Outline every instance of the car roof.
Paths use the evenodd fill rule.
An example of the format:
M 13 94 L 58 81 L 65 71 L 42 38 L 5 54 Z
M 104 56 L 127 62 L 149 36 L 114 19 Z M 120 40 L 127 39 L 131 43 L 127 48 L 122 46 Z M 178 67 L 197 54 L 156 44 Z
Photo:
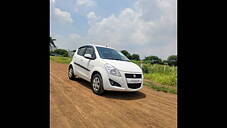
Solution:
M 114 49 L 114 48 L 111 47 L 106 45 L 107 46 L 102 45 L 92 44 L 88 44 L 83 46 L 92 46 L 97 47 L 95 46 L 100 47 L 102 47 Z

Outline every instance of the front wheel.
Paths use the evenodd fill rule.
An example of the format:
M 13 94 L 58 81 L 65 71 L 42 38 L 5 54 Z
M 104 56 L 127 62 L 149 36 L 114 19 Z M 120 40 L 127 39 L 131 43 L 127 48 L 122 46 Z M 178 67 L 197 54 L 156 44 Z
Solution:
M 95 74 L 92 79 L 92 89 L 95 94 L 102 95 L 104 91 L 103 86 L 103 82 L 102 78 L 100 74 Z
M 74 80 L 75 78 L 74 71 L 73 73 L 73 68 L 70 66 L 68 70 L 68 76 L 70 80 Z

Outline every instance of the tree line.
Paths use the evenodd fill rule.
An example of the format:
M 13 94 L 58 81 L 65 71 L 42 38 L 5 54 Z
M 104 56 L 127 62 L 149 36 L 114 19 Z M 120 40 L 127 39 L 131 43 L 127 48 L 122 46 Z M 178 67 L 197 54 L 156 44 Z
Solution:
M 142 60 L 145 63 L 154 64 L 158 64 L 176 66 L 177 64 L 177 57 L 176 55 L 172 55 L 168 57 L 167 60 L 163 60 L 160 58 L 156 56 L 148 56 L 143 59 Z M 50 55 L 60 56 L 67 57 L 69 56 L 69 54 L 67 50 L 63 49 L 57 49 L 53 51 L 50 51 Z M 127 51 L 126 50 L 122 50 L 121 53 L 123 54 L 130 60 L 140 61 L 141 60 L 140 57 L 138 54 L 131 54 Z M 77 51 L 75 50 L 71 51 L 73 52 Z
M 177 56 L 175 55 L 171 55 L 166 59 L 168 60 L 163 60 L 160 58 L 156 56 L 151 56 L 153 55 L 145 57 L 142 61 L 145 63 L 156 64 L 161 64 L 165 65 L 164 64 L 166 65 L 177 66 Z M 140 61 L 141 60 L 139 55 L 137 54 L 131 54 L 126 50 L 122 50 L 121 53 L 123 54 L 130 60 Z

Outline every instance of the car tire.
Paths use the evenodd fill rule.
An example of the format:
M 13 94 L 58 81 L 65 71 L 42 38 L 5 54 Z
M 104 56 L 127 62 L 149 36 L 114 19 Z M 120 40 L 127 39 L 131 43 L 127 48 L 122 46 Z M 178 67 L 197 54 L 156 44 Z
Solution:
M 92 89 L 95 94 L 102 95 L 104 92 L 103 85 L 103 81 L 101 75 L 97 73 L 98 74 L 95 74 L 92 78 L 92 83 L 91 81 L 92 87 Z
M 75 80 L 75 77 L 72 66 L 71 65 L 68 69 L 68 76 L 70 80 Z

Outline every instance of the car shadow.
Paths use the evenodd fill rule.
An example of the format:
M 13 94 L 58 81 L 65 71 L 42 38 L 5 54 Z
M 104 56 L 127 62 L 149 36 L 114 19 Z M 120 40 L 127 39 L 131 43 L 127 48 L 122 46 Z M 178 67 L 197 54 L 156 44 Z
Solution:
M 75 79 L 77 80 L 73 80 L 79 83 L 85 87 L 92 90 L 91 84 L 85 80 L 84 80 L 80 78 Z
M 146 97 L 146 94 L 140 91 L 132 92 L 125 92 L 109 91 L 105 91 L 102 96 L 108 98 L 123 100 L 134 100 L 141 99 Z M 84 80 L 79 78 L 80 79 L 74 80 L 79 83 L 85 87 L 92 90 L 91 84 L 88 82 Z
M 111 91 L 107 91 L 101 96 L 107 97 L 105 98 L 110 98 L 122 100 L 136 100 L 141 99 L 146 97 L 146 93 L 145 95 L 144 93 L 139 91 L 133 92 L 123 92 Z

